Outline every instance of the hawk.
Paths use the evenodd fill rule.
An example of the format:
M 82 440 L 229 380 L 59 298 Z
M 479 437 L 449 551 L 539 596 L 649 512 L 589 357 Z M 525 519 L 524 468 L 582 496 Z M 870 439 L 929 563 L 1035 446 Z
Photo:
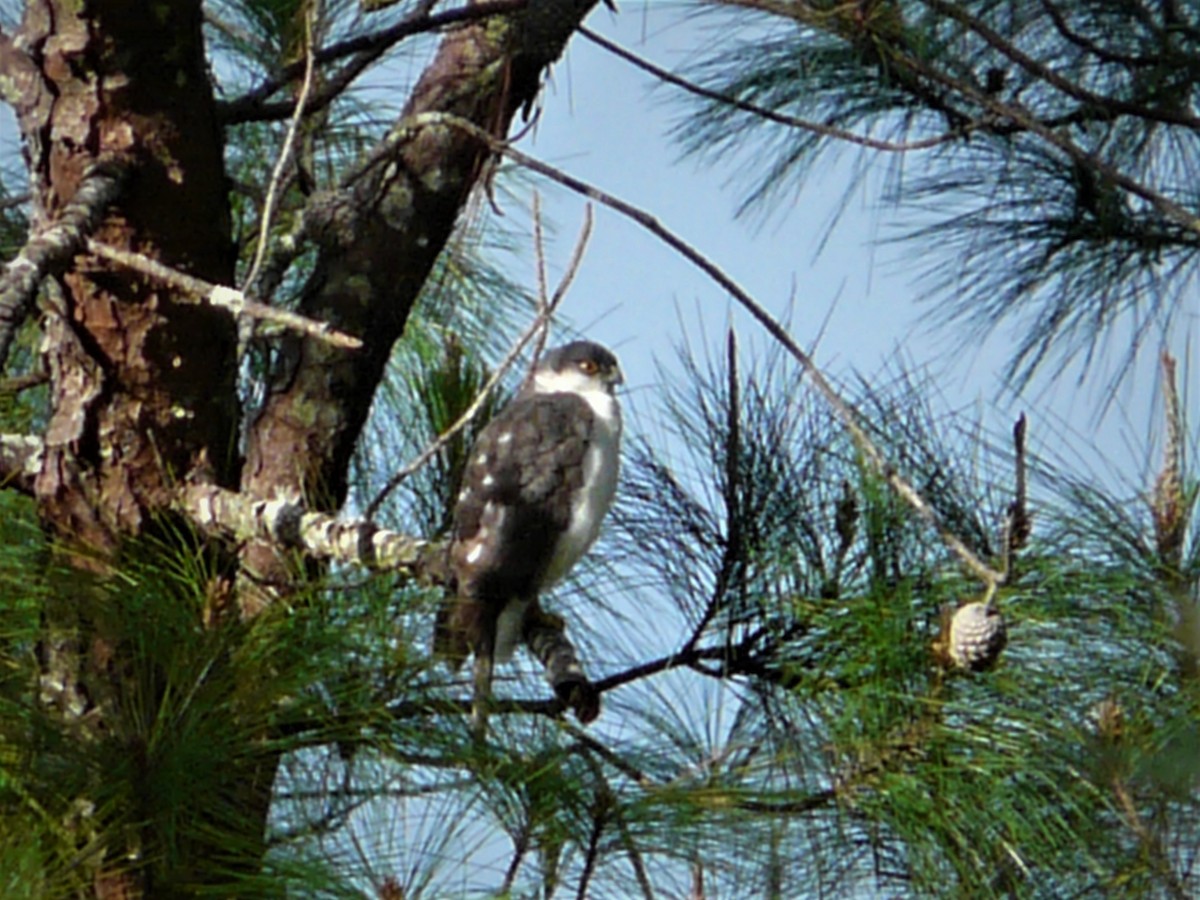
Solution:
M 494 663 L 508 661 L 519 643 L 548 628 L 561 635 L 563 624 L 541 609 L 538 596 L 564 577 L 594 543 L 614 496 L 618 480 L 621 416 L 615 390 L 624 380 L 616 356 L 602 345 L 578 340 L 543 354 L 526 386 L 482 431 L 470 453 L 454 513 L 448 563 L 454 595 L 438 616 L 435 650 L 458 665 L 470 654 L 474 656 L 474 726 L 482 734 Z M 588 721 L 598 713 L 598 701 L 575 694 L 591 688 L 575 663 L 575 674 L 554 684 L 559 697 L 573 704 L 581 720 Z

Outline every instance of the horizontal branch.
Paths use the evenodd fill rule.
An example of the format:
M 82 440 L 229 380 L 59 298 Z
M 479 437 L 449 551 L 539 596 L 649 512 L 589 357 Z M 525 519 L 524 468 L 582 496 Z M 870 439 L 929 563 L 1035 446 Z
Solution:
M 233 288 L 216 285 L 167 266 L 141 254 L 118 249 L 89 238 L 86 242 L 87 250 L 102 259 L 147 275 L 181 292 L 182 296 L 176 299 L 186 302 L 189 297 L 227 311 L 236 318 L 243 317 L 274 324 L 346 349 L 359 349 L 362 345 L 361 340 L 338 331 L 326 324 L 301 315 L 247 299 L 243 293 Z
M 422 571 L 433 548 L 430 542 L 381 528 L 366 520 L 342 520 L 326 513 L 310 512 L 297 500 L 284 498 L 268 500 L 250 498 L 240 493 L 205 484 L 186 486 L 179 499 L 179 508 L 203 531 L 231 535 L 240 540 L 257 539 L 271 541 L 285 548 L 300 550 L 314 558 L 366 566 L 374 569 Z
M 67 270 L 75 256 L 82 251 L 87 238 L 100 224 L 108 208 L 120 194 L 129 171 L 129 163 L 114 156 L 103 156 L 91 165 L 80 181 L 74 196 L 51 223 L 36 230 L 15 258 L 8 263 L 0 280 L 0 368 L 5 364 L 16 332 L 31 310 L 40 284 L 46 277 L 59 274 Z

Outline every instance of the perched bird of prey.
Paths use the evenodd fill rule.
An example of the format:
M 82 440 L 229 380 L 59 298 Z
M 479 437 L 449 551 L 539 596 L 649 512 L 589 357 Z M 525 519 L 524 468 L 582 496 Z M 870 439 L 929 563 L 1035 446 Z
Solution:
M 474 724 L 478 734 L 483 732 L 494 663 L 508 661 L 533 624 L 552 619 L 540 609 L 538 596 L 564 577 L 594 543 L 614 496 L 618 479 L 621 414 L 614 390 L 624 380 L 616 357 L 608 349 L 590 341 L 577 341 L 544 353 L 523 390 L 484 428 L 470 453 L 454 515 L 448 562 L 454 593 L 438 620 L 435 650 L 457 664 L 474 654 Z

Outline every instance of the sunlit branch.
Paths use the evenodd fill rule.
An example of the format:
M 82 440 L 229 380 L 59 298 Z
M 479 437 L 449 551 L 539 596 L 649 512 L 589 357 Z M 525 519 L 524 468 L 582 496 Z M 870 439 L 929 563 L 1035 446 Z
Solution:
M 73 197 L 64 207 L 54 221 L 35 231 L 14 259 L 8 263 L 0 280 L 0 367 L 6 362 L 15 334 L 31 309 L 41 282 L 48 276 L 66 271 L 83 248 L 89 234 L 100 225 L 109 207 L 120 195 L 129 171 L 129 163 L 114 156 L 105 156 L 96 160 L 84 174 Z
M 328 325 L 291 312 L 247 299 L 241 291 L 210 283 L 167 266 L 141 254 L 118 249 L 88 238 L 85 248 L 98 257 L 149 276 L 181 292 L 176 299 L 185 303 L 192 297 L 196 303 L 205 303 L 227 311 L 236 318 L 243 317 L 273 324 L 346 349 L 359 349 L 362 345 L 361 340 L 338 331 Z
M 269 500 L 249 498 L 240 493 L 205 484 L 193 484 L 184 488 L 179 495 L 179 506 L 202 531 L 231 535 L 239 540 L 264 539 L 287 548 L 300 550 L 312 557 L 382 569 L 418 571 L 423 567 L 429 542 L 381 528 L 366 520 L 344 520 L 328 514 L 308 511 L 301 502 L 285 498 Z

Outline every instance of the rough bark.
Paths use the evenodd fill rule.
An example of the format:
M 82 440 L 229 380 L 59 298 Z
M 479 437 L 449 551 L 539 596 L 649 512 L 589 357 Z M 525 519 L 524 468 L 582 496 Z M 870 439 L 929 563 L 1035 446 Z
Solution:
M 117 206 L 95 233 L 104 243 L 145 254 L 219 284 L 231 281 L 234 263 L 222 158 L 223 147 L 204 59 L 199 1 L 147 5 L 133 0 L 99 0 L 86 6 L 64 0 L 50 0 L 29 5 L 19 42 L 40 73 L 41 82 L 25 92 L 19 111 L 38 216 L 51 221 L 72 201 L 86 172 L 102 155 L 129 159 L 135 170 Z M 218 310 L 175 304 L 170 289 L 136 274 L 118 271 L 87 257 L 77 257 L 75 268 L 62 278 L 61 300 L 46 315 L 44 347 L 52 380 L 52 414 L 46 433 L 44 461 L 35 488 L 42 516 L 55 533 L 76 545 L 111 549 L 122 535 L 140 532 L 152 512 L 169 507 L 173 480 L 202 467 L 223 484 L 236 483 L 235 335 L 232 320 Z

